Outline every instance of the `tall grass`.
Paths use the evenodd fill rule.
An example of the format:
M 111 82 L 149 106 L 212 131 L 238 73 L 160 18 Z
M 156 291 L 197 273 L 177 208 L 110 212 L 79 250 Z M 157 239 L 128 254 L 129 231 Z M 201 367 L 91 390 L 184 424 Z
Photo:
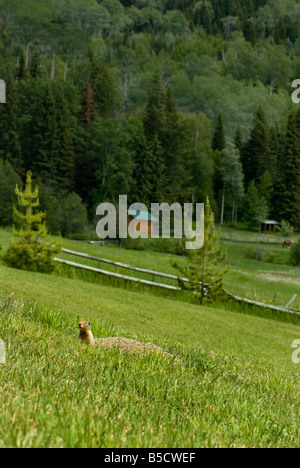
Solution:
M 114 277 L 110 277 L 90 271 L 78 269 L 67 265 L 59 264 L 55 271 L 55 275 L 101 285 L 106 285 L 118 288 L 122 288 L 130 291 L 149 292 L 153 295 L 157 296 L 185 302 L 192 304 L 199 305 L 199 299 L 193 294 L 184 290 L 178 291 L 172 291 L 125 280 Z M 300 315 L 282 311 L 278 311 L 239 301 L 232 299 L 226 301 L 218 302 L 210 302 L 209 305 L 215 308 L 224 310 L 233 311 L 249 315 L 253 315 L 283 322 L 300 324 Z
M 15 300 L 11 296 L 0 300 L 0 337 L 8 343 L 6 364 L 0 366 L 1 389 L 0 396 L 0 447 L 228 447 L 232 446 L 261 447 L 297 447 L 299 443 L 299 385 L 293 374 L 275 366 L 268 366 L 256 360 L 247 360 L 237 356 L 203 351 L 200 346 L 190 347 L 173 343 L 167 349 L 181 356 L 183 364 L 162 356 L 150 354 L 143 357 L 139 355 L 122 354 L 117 350 L 111 351 L 94 349 L 78 342 L 74 316 Z M 93 324 L 96 336 L 104 336 L 118 332 L 108 324 L 95 319 Z

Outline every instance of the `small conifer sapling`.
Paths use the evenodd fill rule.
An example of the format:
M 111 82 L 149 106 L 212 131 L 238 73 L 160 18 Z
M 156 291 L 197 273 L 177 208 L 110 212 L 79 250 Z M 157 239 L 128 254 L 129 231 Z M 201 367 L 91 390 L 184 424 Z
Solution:
M 14 227 L 13 230 L 17 240 L 13 239 L 10 242 L 10 246 L 4 255 L 3 259 L 7 265 L 15 268 L 46 273 L 52 272 L 56 268 L 56 263 L 54 260 L 54 256 L 61 251 L 61 242 L 45 242 L 49 236 L 45 221 L 46 213 L 37 211 L 39 204 L 39 190 L 37 185 L 33 191 L 32 184 L 32 174 L 28 170 L 26 180 L 26 185 L 24 191 L 20 190 L 17 185 L 15 191 L 18 198 L 18 208 L 14 205 L 13 210 Z

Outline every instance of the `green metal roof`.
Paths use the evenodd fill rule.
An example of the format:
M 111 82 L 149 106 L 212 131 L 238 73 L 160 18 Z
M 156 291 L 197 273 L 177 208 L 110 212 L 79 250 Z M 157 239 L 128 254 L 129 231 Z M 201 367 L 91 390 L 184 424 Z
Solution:
M 148 211 L 138 210 L 128 210 L 128 214 L 134 218 L 140 221 L 150 221 L 157 222 L 158 220 L 156 217 L 151 214 L 152 213 Z

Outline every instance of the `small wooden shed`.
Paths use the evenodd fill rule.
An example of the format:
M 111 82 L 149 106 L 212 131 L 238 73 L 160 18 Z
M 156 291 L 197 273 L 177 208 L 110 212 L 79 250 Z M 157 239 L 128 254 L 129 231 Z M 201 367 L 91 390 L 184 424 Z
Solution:
M 260 232 L 275 232 L 276 226 L 280 224 L 280 223 L 274 220 L 259 220 L 260 226 Z
M 128 210 L 127 214 L 128 232 L 138 232 L 142 234 L 152 235 L 154 223 L 158 223 L 158 219 L 154 216 L 148 211 L 132 210 Z

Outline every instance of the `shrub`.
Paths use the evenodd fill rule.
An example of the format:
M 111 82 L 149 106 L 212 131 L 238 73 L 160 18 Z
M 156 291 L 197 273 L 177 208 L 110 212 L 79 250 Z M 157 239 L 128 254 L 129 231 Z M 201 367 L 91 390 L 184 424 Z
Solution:
M 292 244 L 290 252 L 289 260 L 289 264 L 293 265 L 294 266 L 300 266 L 300 241 L 299 239 L 296 243 Z
M 247 247 L 246 251 L 245 249 L 245 255 L 244 253 L 245 258 L 250 259 L 256 260 L 262 262 L 264 258 L 264 254 L 260 246 L 256 245 L 255 247 Z
M 274 254 L 269 254 L 264 258 L 264 262 L 269 263 L 275 263 L 276 258 Z
M 14 268 L 43 273 L 50 273 L 56 268 L 56 263 L 53 259 L 54 256 L 59 250 L 56 245 L 49 246 L 44 243 L 35 243 L 31 245 L 27 243 L 18 242 L 12 240 L 8 249 L 3 258 L 6 264 Z
M 278 229 L 282 234 L 283 236 L 287 237 L 293 234 L 294 232 L 294 228 L 288 221 L 282 220 L 279 226 L 278 225 Z

